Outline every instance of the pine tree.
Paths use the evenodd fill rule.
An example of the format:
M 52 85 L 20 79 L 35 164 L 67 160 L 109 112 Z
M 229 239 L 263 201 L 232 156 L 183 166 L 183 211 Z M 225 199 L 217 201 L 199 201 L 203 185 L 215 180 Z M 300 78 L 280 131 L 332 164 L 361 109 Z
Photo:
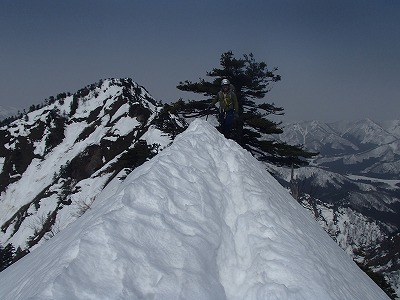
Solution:
M 0 244 L 0 271 L 4 270 L 5 269 L 13 263 L 13 260 L 15 252 L 14 246 L 10 243 L 3 248 Z
M 282 107 L 278 107 L 273 103 L 264 103 L 258 104 L 254 101 L 264 98 L 271 89 L 272 84 L 281 80 L 281 76 L 276 74 L 277 68 L 269 70 L 265 62 L 256 62 L 252 53 L 248 54 L 244 54 L 242 58 L 235 58 L 231 50 L 222 54 L 220 60 L 221 68 L 215 68 L 206 74 L 209 77 L 213 77 L 213 81 L 207 81 L 200 78 L 199 82 L 194 83 L 187 80 L 178 84 L 177 88 L 180 90 L 202 94 L 208 98 L 204 100 L 190 102 L 180 106 L 180 112 L 198 112 L 205 109 L 210 102 L 210 97 L 213 97 L 220 89 L 220 83 L 223 78 L 227 78 L 233 85 L 238 98 L 240 118 L 237 120 L 235 128 L 236 141 L 243 147 L 248 150 L 260 160 L 267 161 L 277 165 L 295 166 L 296 167 L 309 164 L 305 159 L 313 157 L 316 153 L 307 152 L 301 145 L 294 146 L 272 139 L 272 134 L 278 134 L 282 133 L 281 122 L 277 122 L 267 119 L 268 116 L 273 115 L 279 116 L 284 114 Z

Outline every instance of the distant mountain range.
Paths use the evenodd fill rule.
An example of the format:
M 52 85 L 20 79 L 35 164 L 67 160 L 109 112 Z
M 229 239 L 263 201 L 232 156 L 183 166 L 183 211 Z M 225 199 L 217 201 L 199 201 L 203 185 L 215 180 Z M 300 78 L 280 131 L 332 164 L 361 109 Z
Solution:
M 1 121 L 9 117 L 13 116 L 17 114 L 18 110 L 17 108 L 1 106 L 0 104 L 0 121 Z
M 285 124 L 284 133 L 279 136 L 280 139 L 292 143 L 305 145 L 307 149 L 320 152 L 321 155 L 314 160 L 313 164 L 334 172 L 364 176 L 375 177 L 386 179 L 399 179 L 398 172 L 400 165 L 400 121 L 396 120 L 378 123 L 368 119 L 352 122 L 323 123 L 315 121 L 292 123 Z
M 399 174 L 400 166 L 400 120 L 395 120 L 378 123 L 368 119 L 351 122 L 324 123 L 316 121 L 289 123 L 284 124 L 284 133 L 274 138 L 293 144 L 303 144 L 305 148 L 320 153 L 312 161 L 309 166 L 294 171 L 295 188 L 298 195 L 298 201 L 310 210 L 316 219 L 339 245 L 357 260 L 387 275 L 391 280 L 393 286 L 399 291 L 400 273 L 399 247 L 400 233 L 400 178 Z M 291 184 L 291 170 L 281 168 L 271 167 L 279 181 L 289 189 L 293 189 L 293 181 Z
M 60 94 L 41 107 L 30 111 L 15 121 L 0 128 L 0 243 L 2 247 L 11 243 L 15 250 L 14 262 L 73 222 L 92 205 L 98 195 L 113 178 L 123 178 L 135 168 L 167 147 L 177 135 L 186 129 L 191 120 L 173 112 L 153 99 L 146 89 L 129 79 L 107 79 L 87 86 L 71 95 Z M 281 184 L 291 190 L 297 200 L 307 209 L 338 244 L 354 259 L 386 277 L 394 289 L 399 291 L 400 279 L 399 241 L 400 237 L 400 179 L 398 173 L 400 165 L 400 120 L 377 123 L 367 119 L 353 122 L 322 123 L 317 121 L 290 123 L 284 124 L 284 134 L 273 137 L 294 145 L 303 144 L 307 150 L 320 152 L 308 166 L 293 171 L 289 169 L 266 164 L 267 168 Z

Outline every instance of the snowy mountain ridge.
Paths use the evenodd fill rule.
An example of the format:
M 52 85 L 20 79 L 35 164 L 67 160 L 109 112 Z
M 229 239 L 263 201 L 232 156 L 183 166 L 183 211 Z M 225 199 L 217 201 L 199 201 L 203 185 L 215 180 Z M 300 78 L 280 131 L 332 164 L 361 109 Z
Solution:
M 292 122 L 288 122 L 284 124 L 284 133 L 280 136 L 283 138 L 290 135 L 292 140 L 294 138 L 302 144 L 306 144 L 310 141 L 313 141 L 318 135 L 322 131 L 324 136 L 329 135 L 335 136 L 340 142 L 340 138 L 350 140 L 358 144 L 368 144 L 379 145 L 388 144 L 400 138 L 400 120 L 390 120 L 383 122 L 377 122 L 370 119 L 362 119 L 364 120 L 352 121 L 339 121 L 331 123 L 326 123 L 314 120 L 310 121 Z M 311 150 L 321 150 L 316 147 Z
M 0 149 L 0 161 L 2 165 L 0 177 L 1 199 L 0 204 L 1 244 L 11 243 L 25 253 L 37 244 L 50 237 L 76 219 L 81 207 L 89 205 L 109 181 L 118 174 L 129 171 L 133 167 L 139 165 L 158 150 L 153 147 L 152 133 L 156 132 L 158 149 L 164 147 L 173 141 L 171 135 L 158 133 L 154 119 L 161 108 L 144 88 L 129 80 L 106 80 L 87 87 L 68 97 L 59 99 L 40 109 L 28 113 L 24 118 L 17 120 L 0 130 L 0 134 L 4 142 Z M 146 139 L 152 140 L 147 144 Z
M 125 178 L 131 171 L 169 145 L 178 133 L 182 132 L 192 120 L 176 115 L 154 100 L 145 89 L 129 79 L 107 79 L 83 88 L 72 95 L 63 93 L 51 98 L 45 105 L 28 112 L 25 116 L 0 129 L 0 209 L 0 246 L 15 247 L 15 254 L 9 262 L 16 261 L 31 251 L 46 244 L 48 240 L 62 232 L 68 225 L 75 222 L 96 203 L 98 195 L 114 181 Z M 400 284 L 400 270 L 397 252 L 389 249 L 396 249 L 392 236 L 398 229 L 398 211 L 396 207 L 398 203 L 398 180 L 367 177 L 363 175 L 343 174 L 329 171 L 329 165 L 321 168 L 317 164 L 322 158 L 318 157 L 311 166 L 296 171 L 296 178 L 302 181 L 300 192 L 303 197 L 298 200 L 345 251 L 359 261 L 371 262 L 370 267 L 390 278 L 392 284 L 398 291 Z M 289 186 L 290 170 L 268 166 L 283 186 Z M 360 249 L 376 255 L 367 261 L 364 256 L 355 255 L 354 251 L 361 253 Z M 386 127 L 395 132 L 399 122 L 387 122 Z M 375 260 L 382 252 L 392 254 L 379 261 Z M 216 125 L 216 121 L 211 115 L 207 122 Z M 338 133 L 330 135 L 332 140 L 336 139 Z M 328 126 L 324 131 L 332 134 Z M 351 141 L 355 145 L 354 149 L 361 148 Z M 316 129 L 319 122 L 314 121 Z
M 17 114 L 18 110 L 18 109 L 13 107 L 9 107 L 1 106 L 0 104 L 0 121 L 1 121 L 7 118 Z
M 331 239 L 311 217 L 276 181 L 255 158 L 232 141 L 226 140 L 213 126 L 203 121 L 197 120 L 164 151 L 132 172 L 122 183 L 115 178 L 98 198 L 90 211 L 42 246 L 0 274 L 0 279 L 4 287 L 0 292 L 0 298 L 14 300 L 31 298 L 40 299 L 281 299 L 388 299 L 385 293 L 374 284 Z M 25 265 L 32 267 L 27 273 Z

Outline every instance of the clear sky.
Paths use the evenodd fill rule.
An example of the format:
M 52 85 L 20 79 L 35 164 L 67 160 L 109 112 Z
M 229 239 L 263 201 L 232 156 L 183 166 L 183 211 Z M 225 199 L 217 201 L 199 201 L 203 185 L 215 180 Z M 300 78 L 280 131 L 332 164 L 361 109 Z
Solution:
M 237 58 L 252 51 L 256 60 L 266 62 L 270 68 L 277 67 L 282 79 L 264 99 L 286 109 L 285 120 L 318 120 L 326 122 L 367 118 L 378 120 L 399 119 L 400 77 L 400 0 L 310 0 L 210 1 L 100 0 L 38 1 L 24 0 L 18 1 L 4 0 L 0 4 L 0 105 L 22 109 L 43 102 L 45 98 L 63 92 L 73 92 L 100 79 L 112 77 L 130 77 L 143 86 L 158 100 L 165 102 L 194 98 L 193 94 L 179 91 L 176 86 L 180 81 L 206 78 L 206 72 L 219 65 L 221 53 L 232 50 Z

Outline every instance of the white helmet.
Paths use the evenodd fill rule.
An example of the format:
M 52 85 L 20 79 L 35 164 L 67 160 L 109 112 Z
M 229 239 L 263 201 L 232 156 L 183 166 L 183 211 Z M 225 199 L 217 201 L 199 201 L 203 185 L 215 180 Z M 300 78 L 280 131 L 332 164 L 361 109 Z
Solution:
M 227 79 L 223 79 L 221 82 L 221 86 L 225 85 L 229 85 L 230 83 L 231 82 Z

